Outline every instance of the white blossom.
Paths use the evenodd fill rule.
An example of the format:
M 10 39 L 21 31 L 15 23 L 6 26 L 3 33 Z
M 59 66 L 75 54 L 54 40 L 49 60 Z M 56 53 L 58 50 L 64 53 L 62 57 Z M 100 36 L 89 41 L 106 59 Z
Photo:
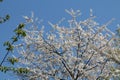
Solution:
M 116 49 L 113 44 L 114 42 L 115 34 L 107 28 L 108 24 L 110 24 L 111 20 L 107 23 L 103 25 L 102 26 L 97 23 L 99 22 L 94 21 L 95 16 L 93 16 L 92 11 L 92 9 L 90 9 L 90 16 L 89 18 L 82 21 L 77 21 L 76 18 L 81 14 L 80 10 L 74 11 L 72 8 L 71 11 L 67 10 L 65 11 L 72 16 L 72 20 L 68 20 L 70 21 L 68 26 L 60 26 L 61 21 L 56 24 L 52 24 L 51 22 L 48 22 L 53 29 L 54 30 L 49 30 L 49 32 L 44 32 L 44 31 L 43 27 L 41 30 L 35 29 L 32 27 L 33 29 L 30 28 L 26 29 L 27 36 L 23 39 L 23 44 L 22 46 L 18 48 L 18 53 L 19 52 L 21 56 L 20 59 L 20 63 L 26 66 L 30 69 L 30 73 L 25 77 L 29 80 L 31 79 L 38 80 L 63 80 L 61 79 L 70 80 L 80 80 L 84 79 L 91 80 L 96 80 L 100 77 L 109 76 L 111 76 L 110 73 L 112 74 L 111 67 L 115 67 L 113 65 L 115 64 L 114 60 L 119 63 L 120 57 L 120 56 L 114 55 L 119 53 L 118 52 L 114 52 Z M 27 17 L 23 17 L 27 20 L 30 19 Z M 34 26 L 33 24 L 30 25 Z M 119 70 L 115 71 L 118 72 L 118 71 Z

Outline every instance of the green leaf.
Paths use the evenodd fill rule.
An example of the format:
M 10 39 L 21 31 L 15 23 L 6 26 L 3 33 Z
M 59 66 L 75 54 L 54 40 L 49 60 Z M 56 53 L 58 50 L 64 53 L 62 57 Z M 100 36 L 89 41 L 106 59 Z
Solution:
M 10 45 L 5 49 L 12 52 L 14 48 L 14 46 Z
M 8 60 L 13 66 L 14 64 L 15 63 L 19 61 L 17 58 L 10 58 L 9 56 Z
M 13 32 L 17 33 L 15 34 L 22 37 L 25 37 L 26 36 L 26 32 L 24 30 L 20 29 L 17 29 Z
M 17 71 L 17 73 L 23 73 L 27 74 L 29 71 L 27 68 L 18 68 Z
M 10 17 L 7 13 L 6 18 L 7 21 L 8 19 L 9 21 Z
M 17 42 L 18 40 L 19 39 L 15 36 L 12 37 L 13 42 Z
M 9 46 L 11 44 L 9 43 L 11 42 L 7 41 L 5 42 L 4 42 L 3 46 Z
M 16 29 L 16 34 L 19 35 L 23 32 L 21 31 L 23 30 L 19 29 L 17 31 Z
M 8 67 L 4 66 L 0 66 L 0 71 L 5 73 L 10 69 Z
M 15 46 L 10 45 L 9 47 L 10 51 L 13 51 L 14 47 Z
M 9 41 L 5 41 L 7 42 L 4 42 L 3 46 L 7 46 L 6 50 L 11 51 L 13 51 L 14 47 Z
M 21 35 L 21 37 L 25 37 L 26 36 L 26 32 L 24 30 Z
M 19 24 L 18 29 L 20 29 L 24 28 L 25 24 L 24 23 L 20 23 L 22 24 Z
M 19 25 L 14 31 L 17 36 L 25 37 L 26 35 L 26 31 L 23 30 L 23 29 L 25 25 L 26 24 L 23 23 L 19 24 Z
M 30 71 L 26 68 L 17 68 L 4 66 L 0 66 L 0 71 L 6 73 L 8 71 L 13 71 L 15 73 L 26 74 Z

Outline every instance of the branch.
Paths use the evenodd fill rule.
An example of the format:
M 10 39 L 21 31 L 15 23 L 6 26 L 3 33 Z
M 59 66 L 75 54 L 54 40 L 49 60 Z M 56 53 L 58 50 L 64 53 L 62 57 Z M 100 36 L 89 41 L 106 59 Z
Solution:
M 67 70 L 71 77 L 72 77 L 72 79 L 74 79 L 74 76 L 71 71 L 69 70 L 69 68 L 67 67 L 66 63 L 64 63 L 64 61 L 62 61 L 62 63 L 65 68 Z M 64 60 L 64 59 L 63 59 Z
M 94 68 L 98 67 L 98 65 L 96 65 L 88 69 L 85 70 L 87 71 L 92 70 Z
M 99 75 L 96 79 L 97 80 L 99 80 L 101 74 L 102 74 L 106 64 L 108 60 L 106 60 L 103 65 L 103 66 Z
M 92 58 L 94 54 L 93 52 L 92 54 L 84 66 L 83 69 L 86 69 L 87 64 L 89 63 Z
M 0 64 L 1 67 L 3 63 L 7 57 L 10 51 L 13 51 L 13 46 L 12 45 L 16 42 L 17 42 L 20 37 L 25 37 L 26 35 L 26 33 L 23 29 L 25 25 L 23 24 L 25 23 L 22 23 L 18 25 L 18 26 L 14 31 L 16 35 L 17 36 L 13 36 L 12 38 L 12 42 L 10 43 L 9 41 L 4 43 L 4 46 L 7 46 L 6 51 L 7 49 L 7 52 L 2 60 Z
M 3 63 L 7 57 L 10 51 L 9 49 L 6 54 L 2 60 L 0 64 L 1 67 Z M 10 44 L 13 45 L 15 42 L 14 41 Z M 19 36 L 16 37 L 19 38 Z

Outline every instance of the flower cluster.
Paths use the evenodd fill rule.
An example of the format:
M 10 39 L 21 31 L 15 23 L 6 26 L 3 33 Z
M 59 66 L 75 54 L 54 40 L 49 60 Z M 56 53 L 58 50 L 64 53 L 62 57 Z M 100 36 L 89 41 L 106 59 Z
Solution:
M 92 15 L 92 10 L 90 10 L 90 17 L 82 21 L 77 21 L 76 18 L 81 14 L 79 10 L 75 11 L 72 9 L 70 10 L 71 11 L 67 10 L 65 11 L 72 16 L 72 20 L 68 20 L 69 25 L 67 27 L 65 26 L 60 26 L 60 24 L 59 23 L 53 24 L 50 22 L 49 23 L 53 29 L 48 32 L 44 32 L 44 28 L 43 26 L 40 30 L 36 28 L 35 22 L 34 18 L 28 18 L 32 21 L 25 20 L 29 22 L 26 25 L 30 26 L 31 25 L 32 27 L 28 29 L 27 28 L 25 29 L 26 33 L 26 35 L 24 39 L 23 40 L 24 45 L 21 47 L 17 47 L 17 49 L 20 55 L 20 60 L 19 60 L 21 64 L 28 67 L 30 71 L 30 73 L 25 75 L 23 77 L 29 80 L 35 79 L 33 80 L 52 80 L 50 79 L 57 80 L 80 80 L 84 79 L 89 80 L 110 79 L 114 76 L 118 76 L 118 74 L 115 74 L 117 70 L 114 70 L 115 66 L 116 63 L 120 64 L 120 56 L 115 55 L 119 53 L 120 49 L 116 49 L 114 45 L 115 35 L 115 33 L 114 33 L 107 28 L 112 21 L 113 19 L 111 20 L 107 23 L 103 25 L 99 25 L 94 19 L 96 17 Z M 118 68 L 117 72 L 119 73 L 120 71 Z

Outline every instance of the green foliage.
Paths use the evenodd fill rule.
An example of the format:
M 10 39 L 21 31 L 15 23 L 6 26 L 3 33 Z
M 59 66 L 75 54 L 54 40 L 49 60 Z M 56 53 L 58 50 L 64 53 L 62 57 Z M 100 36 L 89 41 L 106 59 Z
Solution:
M 19 30 L 15 30 L 15 33 L 20 36 L 21 34 L 21 37 L 25 37 L 26 35 L 24 30 L 18 29 Z
M 25 25 L 25 24 L 22 23 L 20 24 L 19 25 L 14 31 L 16 35 L 20 37 L 21 35 L 21 37 L 25 37 L 26 35 L 25 29 L 24 31 L 23 29 Z
M 10 15 L 7 14 L 5 17 L 0 17 L 0 23 L 3 23 L 10 19 Z
M 15 65 L 13 64 L 19 61 L 18 58 L 12 58 L 8 57 L 8 61 L 13 65 Z
M 26 35 L 26 33 L 23 29 L 25 25 L 22 23 L 23 24 L 19 24 L 19 25 L 14 31 L 16 35 L 11 38 L 12 40 L 12 44 L 10 41 L 6 41 L 4 44 L 4 46 L 7 46 L 6 50 L 9 51 L 13 51 L 14 48 L 13 43 L 18 41 L 18 39 L 21 35 L 21 37 L 25 37 Z
M 4 72 L 5 74 L 9 69 L 5 66 L 0 66 L 0 71 Z
M 10 19 L 10 16 L 7 14 L 5 19 L 8 20 Z
M 26 24 L 21 23 L 20 25 L 19 23 L 18 29 L 23 29 L 25 25 Z
M 6 50 L 9 51 L 13 51 L 14 46 L 12 45 L 13 44 L 8 41 L 7 41 L 2 45 L 7 46 Z
M 14 48 L 13 44 L 18 41 L 19 38 L 20 40 L 20 37 L 25 37 L 26 35 L 26 34 L 25 30 L 22 29 L 26 26 L 22 23 L 18 25 L 18 26 L 14 31 L 16 35 L 11 38 L 12 41 L 8 41 L 4 42 L 3 46 L 5 46 L 7 51 L 6 55 L 5 56 L 0 64 L 0 71 L 7 73 L 5 72 L 10 71 L 12 71 L 18 73 L 28 73 L 28 70 L 25 68 L 11 68 L 13 67 L 9 68 L 11 67 L 2 66 L 2 64 L 5 60 L 6 59 L 8 54 L 9 54 L 10 50 L 11 52 L 15 49 Z M 14 58 L 8 57 L 8 59 L 7 60 L 13 65 L 19 61 L 18 58 Z M 6 16 L 6 19 L 9 19 L 9 16 Z
M 18 40 L 19 39 L 15 36 L 14 35 L 11 39 L 14 41 L 12 42 L 17 42 Z
M 14 72 L 21 73 L 19 74 L 24 73 L 26 74 L 30 71 L 26 68 L 19 68 Z
M 25 37 L 26 35 L 25 29 L 24 31 L 23 29 L 25 26 L 26 25 L 22 23 L 18 25 L 18 26 L 14 31 L 16 35 L 11 38 L 12 40 L 13 41 L 8 41 L 4 42 L 3 46 L 5 46 L 7 51 L 7 52 L 4 57 L 0 64 L 0 71 L 6 73 L 8 71 L 12 71 L 16 73 L 24 73 L 26 74 L 30 71 L 26 68 L 17 68 L 4 66 L 2 65 L 5 60 L 7 57 L 10 51 L 11 53 L 14 49 L 14 48 L 13 44 L 18 41 L 19 38 L 21 37 Z M 8 57 L 8 59 L 7 60 L 13 65 L 19 61 L 18 58 Z M 0 17 L 0 24 L 1 24 L 5 22 L 10 19 L 10 16 L 8 14 L 4 17 Z M 3 0 L 0 0 L 0 2 L 3 2 Z
M 23 74 L 27 74 L 29 71 L 29 69 L 25 68 L 16 68 L 3 66 L 0 66 L 0 71 L 1 71 L 5 73 L 8 71 L 13 71 L 15 73 Z

